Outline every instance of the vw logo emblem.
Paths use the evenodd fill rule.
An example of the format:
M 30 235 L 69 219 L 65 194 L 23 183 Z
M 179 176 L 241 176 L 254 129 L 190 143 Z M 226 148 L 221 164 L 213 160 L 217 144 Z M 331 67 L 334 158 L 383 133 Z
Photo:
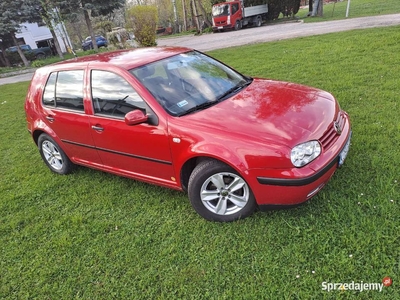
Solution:
M 335 130 L 338 135 L 340 135 L 342 133 L 342 129 L 340 127 L 339 123 L 335 121 L 333 124 Z

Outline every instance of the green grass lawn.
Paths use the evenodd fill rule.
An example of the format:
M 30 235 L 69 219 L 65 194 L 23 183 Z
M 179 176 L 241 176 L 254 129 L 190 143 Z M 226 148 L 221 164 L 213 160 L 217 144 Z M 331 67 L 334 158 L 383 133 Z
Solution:
M 297 208 L 263 213 L 259 212 L 244 220 L 226 224 L 206 222 L 193 211 L 185 194 L 84 168 L 78 168 L 73 174 L 66 176 L 55 175 L 47 169 L 26 129 L 23 105 L 28 83 L 0 86 L 0 299 L 400 299 L 400 206 L 400 96 L 398 67 L 400 63 L 400 26 L 347 32 L 214 51 L 209 53 L 246 74 L 296 82 L 318 87 L 332 92 L 351 117 L 353 128 L 352 146 L 344 167 L 337 171 L 329 184 L 312 200 Z M 322 282 L 341 283 L 380 283 L 385 276 L 393 278 L 393 285 L 379 291 L 322 291 Z
M 370 16 L 400 13 L 400 1 L 396 0 L 351 0 L 349 10 L 349 18 L 361 17 Z M 323 17 L 306 17 L 309 11 L 308 7 L 302 9 L 298 12 L 297 16 L 302 18 L 305 17 L 305 22 L 313 22 L 333 20 L 345 19 L 348 1 L 337 1 L 336 3 L 334 2 L 325 3 L 323 10 Z

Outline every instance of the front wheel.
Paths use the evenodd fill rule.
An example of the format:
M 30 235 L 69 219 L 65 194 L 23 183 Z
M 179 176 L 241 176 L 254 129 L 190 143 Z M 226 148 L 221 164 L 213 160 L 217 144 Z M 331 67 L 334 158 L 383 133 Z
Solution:
M 38 141 L 38 145 L 39 151 L 43 160 L 50 169 L 50 170 L 54 172 L 62 175 L 67 174 L 71 172 L 73 168 L 73 164 L 56 142 L 48 135 L 43 133 L 39 137 Z
M 208 160 L 202 162 L 196 166 L 189 179 L 189 183 L 188 187 L 189 197 L 191 203 L 196 212 L 206 219 L 211 221 L 228 222 L 244 218 L 253 213 L 256 207 L 256 202 L 253 194 L 247 183 L 235 170 L 221 162 L 214 160 Z
M 242 29 L 241 28 L 240 24 L 241 26 L 240 21 L 236 21 L 234 28 L 235 31 L 240 30 L 238 29 Z

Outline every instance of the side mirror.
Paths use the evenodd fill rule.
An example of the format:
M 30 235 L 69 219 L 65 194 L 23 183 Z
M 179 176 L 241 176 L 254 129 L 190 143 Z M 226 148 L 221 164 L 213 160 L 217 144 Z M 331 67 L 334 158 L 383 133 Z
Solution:
M 147 122 L 148 120 L 148 116 L 143 113 L 144 112 L 138 109 L 135 109 L 135 110 L 128 112 L 125 116 L 125 123 L 130 126 L 136 125 Z

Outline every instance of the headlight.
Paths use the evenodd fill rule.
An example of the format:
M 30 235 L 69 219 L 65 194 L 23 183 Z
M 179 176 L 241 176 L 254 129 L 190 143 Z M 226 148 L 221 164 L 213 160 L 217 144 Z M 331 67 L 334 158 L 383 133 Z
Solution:
M 291 161 L 295 167 L 301 167 L 309 163 L 319 156 L 321 152 L 321 147 L 318 141 L 311 141 L 295 146 L 291 151 Z

